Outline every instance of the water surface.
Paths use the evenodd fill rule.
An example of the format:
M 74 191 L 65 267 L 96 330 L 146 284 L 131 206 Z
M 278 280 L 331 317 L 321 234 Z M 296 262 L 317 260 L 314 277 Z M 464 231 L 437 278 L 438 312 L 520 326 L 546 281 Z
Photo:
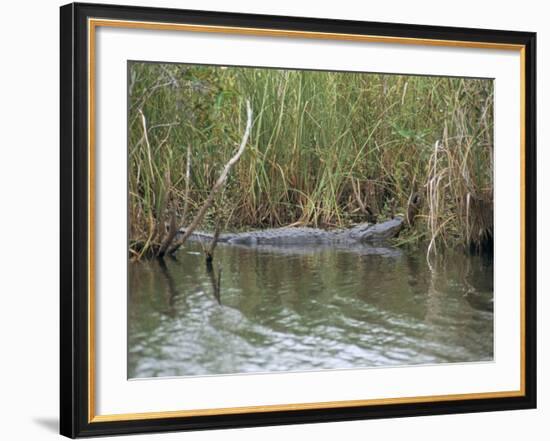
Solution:
M 218 245 L 213 268 L 208 271 L 199 242 L 188 242 L 174 260 L 130 263 L 128 305 L 128 376 L 132 378 L 245 373 L 488 361 L 493 359 L 493 262 L 480 258 L 452 252 L 429 267 L 423 251 L 408 252 L 390 248 L 355 247 L 350 249 L 329 247 L 285 248 Z

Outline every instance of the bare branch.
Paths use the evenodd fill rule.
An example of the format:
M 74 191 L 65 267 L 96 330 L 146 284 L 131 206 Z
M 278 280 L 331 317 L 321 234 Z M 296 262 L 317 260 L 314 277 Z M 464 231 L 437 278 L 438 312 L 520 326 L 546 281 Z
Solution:
M 249 100 L 246 101 L 247 111 L 247 123 L 239 149 L 235 154 L 226 164 L 218 179 L 213 186 L 208 197 L 189 226 L 185 229 L 185 233 L 176 241 L 172 247 L 168 249 L 168 253 L 173 253 L 182 245 L 198 226 L 202 221 L 207 211 L 212 204 L 217 193 L 224 186 L 230 171 L 234 164 L 238 161 L 245 149 L 249 137 L 252 124 L 252 111 Z

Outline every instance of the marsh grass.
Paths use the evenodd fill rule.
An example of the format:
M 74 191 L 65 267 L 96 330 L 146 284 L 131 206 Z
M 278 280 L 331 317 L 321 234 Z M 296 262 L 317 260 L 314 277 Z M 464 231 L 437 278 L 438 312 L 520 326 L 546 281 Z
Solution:
M 129 190 L 130 246 L 132 255 L 139 257 L 160 241 L 171 211 L 177 213 L 179 223 L 186 204 L 188 217 L 199 210 L 223 167 L 238 145 L 246 123 L 245 100 L 250 99 L 254 114 L 252 129 L 246 150 L 232 171 L 223 190 L 205 219 L 203 227 L 213 229 L 221 223 L 225 229 L 264 228 L 295 224 L 329 228 L 406 213 L 412 193 L 418 193 L 424 201 L 411 227 L 400 236 L 400 245 L 427 239 L 431 255 L 458 243 L 481 250 L 492 237 L 493 136 L 493 85 L 491 80 L 393 75 L 200 66 L 144 63 L 131 63 L 129 67 Z M 190 176 L 186 179 L 188 147 L 190 151 Z

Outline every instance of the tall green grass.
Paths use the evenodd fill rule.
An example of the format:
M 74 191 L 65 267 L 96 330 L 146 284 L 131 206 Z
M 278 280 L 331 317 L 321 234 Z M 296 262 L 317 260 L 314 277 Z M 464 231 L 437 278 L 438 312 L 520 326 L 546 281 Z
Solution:
M 401 237 L 402 242 L 414 242 L 423 238 L 431 242 L 431 253 L 457 243 L 481 247 L 492 234 L 493 140 L 493 85 L 491 80 L 393 75 L 180 65 L 172 64 L 130 63 L 129 70 L 129 150 L 130 231 L 131 247 L 136 255 L 161 240 L 171 211 L 175 210 L 184 225 L 204 202 L 224 165 L 236 150 L 246 123 L 245 100 L 250 100 L 254 115 L 251 135 L 245 152 L 232 171 L 225 188 L 206 218 L 204 229 L 222 221 L 225 229 L 261 228 L 297 224 L 329 228 L 364 221 L 369 217 L 364 208 L 380 220 L 396 214 L 405 214 L 412 192 L 421 195 L 424 202 L 413 225 Z M 187 219 L 181 219 L 184 205 L 188 146 L 191 150 L 191 160 Z

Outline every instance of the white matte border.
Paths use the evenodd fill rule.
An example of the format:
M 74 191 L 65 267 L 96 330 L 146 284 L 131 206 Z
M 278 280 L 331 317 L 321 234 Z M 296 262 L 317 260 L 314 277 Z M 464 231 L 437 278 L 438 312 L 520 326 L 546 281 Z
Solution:
M 520 51 L 401 45 L 395 44 L 234 35 L 96 27 L 96 223 L 96 411 L 98 415 L 334 401 L 511 391 L 520 389 L 520 154 Z M 135 60 L 211 64 L 461 76 L 495 78 L 495 285 L 495 362 L 310 372 L 153 379 L 127 381 L 126 369 L 127 218 L 126 213 L 127 187 L 126 90 L 127 60 Z

